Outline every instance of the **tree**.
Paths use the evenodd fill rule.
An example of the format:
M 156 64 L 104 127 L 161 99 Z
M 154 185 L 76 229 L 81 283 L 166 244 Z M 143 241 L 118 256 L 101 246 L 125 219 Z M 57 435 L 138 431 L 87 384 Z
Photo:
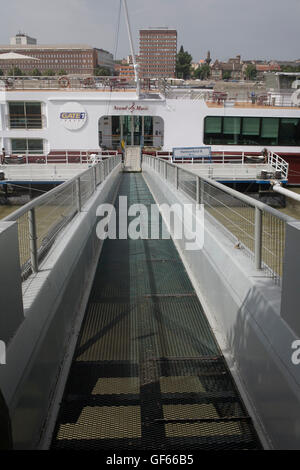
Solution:
M 225 80 L 229 80 L 231 77 L 231 71 L 227 71 L 229 70 L 225 71 L 224 71 L 222 75 L 222 79 Z
M 196 69 L 194 73 L 194 77 L 199 79 L 203 80 L 207 79 L 210 75 L 210 68 L 208 64 L 203 64 Z
M 245 70 L 245 74 L 247 79 L 250 80 L 255 80 L 256 76 L 257 76 L 257 72 L 256 67 L 254 64 L 248 64 Z
M 110 76 L 111 74 L 111 73 L 108 69 L 98 66 L 94 69 L 94 75 L 97 76 Z
M 287 65 L 282 65 L 281 67 L 281 71 L 283 72 L 287 72 L 294 73 L 300 72 L 300 65 L 295 66 Z
M 183 46 L 181 46 L 176 58 L 176 74 L 177 78 L 179 78 L 186 79 L 190 77 L 191 71 L 192 56 L 186 51 L 185 52 Z
M 11 76 L 22 76 L 23 74 L 22 70 L 18 67 L 14 67 L 8 71 L 8 75 Z
M 58 75 L 61 76 L 67 75 L 67 72 L 63 69 L 61 69 L 58 71 Z
M 54 70 L 50 69 L 48 69 L 42 74 L 45 76 L 54 76 L 55 74 Z
M 4 74 L 3 70 L 1 68 L 0 70 L 0 76 L 3 76 Z
M 35 76 L 41 76 L 42 74 L 39 69 L 36 68 L 31 71 L 33 72 L 29 72 L 30 75 Z

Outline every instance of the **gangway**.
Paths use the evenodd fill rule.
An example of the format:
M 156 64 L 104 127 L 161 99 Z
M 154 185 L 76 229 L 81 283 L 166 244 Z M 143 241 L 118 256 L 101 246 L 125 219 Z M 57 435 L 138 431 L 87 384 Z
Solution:
M 52 441 L 52 449 L 145 450 L 228 449 L 257 449 L 261 447 L 253 425 L 239 394 L 195 292 L 172 239 L 106 240 L 103 247 L 65 390 Z M 155 203 L 142 174 L 129 173 L 123 175 L 118 196 L 128 196 L 128 206 L 139 203 L 148 207 Z M 159 223 L 160 229 L 164 223 L 160 216 Z M 117 214 L 120 209 L 116 203 Z

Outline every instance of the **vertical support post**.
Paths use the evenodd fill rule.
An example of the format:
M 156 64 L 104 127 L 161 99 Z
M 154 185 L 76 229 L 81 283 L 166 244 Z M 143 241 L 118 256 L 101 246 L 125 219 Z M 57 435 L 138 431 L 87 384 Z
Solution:
M 199 177 L 200 185 L 200 203 L 204 205 L 204 191 L 205 193 L 204 187 L 204 183 L 203 179 L 200 179 Z
M 28 214 L 29 230 L 30 248 L 30 252 L 32 271 L 35 273 L 39 272 L 38 271 L 38 259 L 37 238 L 37 234 L 36 223 L 35 210 L 34 208 L 30 209 L 30 210 Z
M 77 206 L 78 212 L 81 212 L 82 205 L 81 200 L 81 189 L 80 178 L 79 176 L 76 180 L 76 188 Z
M 262 210 L 256 207 L 255 210 L 255 246 L 254 250 L 255 256 L 255 265 L 256 269 L 261 269 L 262 267 Z
M 164 179 L 168 180 L 167 179 L 167 163 L 168 162 L 164 161 Z
M 97 188 L 97 172 L 96 165 L 95 165 L 92 167 L 93 171 L 93 175 L 94 187 L 94 191 L 92 192 L 95 192 Z
M 104 162 L 102 159 L 100 170 L 100 178 L 101 184 L 104 180 Z
M 177 190 L 178 188 L 178 167 L 176 164 L 175 169 L 175 186 Z
M 200 178 L 198 175 L 196 178 L 196 202 L 197 204 L 201 204 L 201 200 L 200 183 Z

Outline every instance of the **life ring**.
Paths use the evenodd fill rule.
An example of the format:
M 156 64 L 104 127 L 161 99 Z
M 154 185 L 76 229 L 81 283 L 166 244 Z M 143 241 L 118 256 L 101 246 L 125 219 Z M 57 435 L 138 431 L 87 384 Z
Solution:
M 296 106 L 300 106 L 300 89 L 296 90 L 291 96 L 291 101 L 292 105 Z
M 83 84 L 86 86 L 92 86 L 96 83 L 95 82 L 93 77 L 88 77 L 84 79 Z
M 61 76 L 58 81 L 59 86 L 63 88 L 69 88 L 70 86 L 70 79 L 66 76 Z

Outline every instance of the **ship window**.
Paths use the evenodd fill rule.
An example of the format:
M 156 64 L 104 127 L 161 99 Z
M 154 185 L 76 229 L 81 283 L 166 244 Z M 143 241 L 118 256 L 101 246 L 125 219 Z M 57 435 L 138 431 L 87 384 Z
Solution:
M 294 118 L 282 118 L 280 121 L 280 125 L 279 138 L 281 145 L 300 145 L 300 119 Z
M 11 139 L 11 144 L 12 154 L 42 154 L 43 152 L 43 140 L 41 139 Z
M 256 136 L 259 135 L 260 131 L 260 118 L 251 117 L 249 118 L 243 118 L 243 135 L 252 135 Z
M 15 129 L 19 128 L 22 129 L 38 129 L 42 128 L 41 102 L 9 102 L 9 122 L 10 128 Z
M 279 118 L 262 118 L 262 122 L 261 137 L 266 138 L 278 138 L 279 124 Z
M 207 117 L 205 121 L 206 121 L 205 126 L 205 132 L 209 134 L 214 134 L 221 133 L 222 125 L 222 117 Z
M 300 146 L 300 118 L 247 117 L 229 116 L 224 117 L 216 116 L 209 116 L 205 118 L 204 127 L 204 143 L 208 145 L 263 145 Z
M 230 134 L 234 135 L 236 134 L 240 134 L 241 122 L 241 118 L 239 117 L 225 117 L 224 120 L 223 129 L 223 133 L 226 134 Z

